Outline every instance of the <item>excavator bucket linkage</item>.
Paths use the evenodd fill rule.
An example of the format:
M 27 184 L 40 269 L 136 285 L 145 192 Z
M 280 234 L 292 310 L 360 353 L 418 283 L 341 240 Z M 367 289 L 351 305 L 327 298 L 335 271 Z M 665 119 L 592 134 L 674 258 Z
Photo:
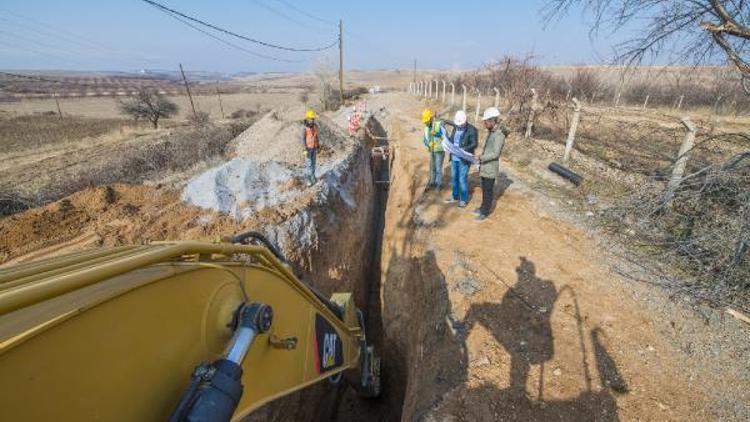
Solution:
M 136 420 L 239 420 L 265 403 L 325 379 L 351 379 L 361 395 L 372 397 L 380 394 L 380 363 L 365 335 L 362 315 L 348 293 L 335 294 L 329 300 L 298 280 L 281 254 L 260 235 L 236 236 L 223 243 L 161 242 L 148 245 L 86 251 L 0 269 L 0 391 L 0 408 L 6 420 Z

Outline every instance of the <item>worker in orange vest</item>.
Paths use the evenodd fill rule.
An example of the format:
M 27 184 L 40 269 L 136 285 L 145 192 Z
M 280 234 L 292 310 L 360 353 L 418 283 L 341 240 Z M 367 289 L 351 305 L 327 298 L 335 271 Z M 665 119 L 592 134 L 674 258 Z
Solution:
M 315 169 L 316 165 L 316 158 L 319 147 L 319 132 L 318 127 L 315 121 L 317 117 L 315 112 L 313 110 L 308 110 L 305 114 L 303 140 L 304 154 L 306 159 L 305 166 L 305 175 L 307 179 L 307 185 L 312 186 L 316 181 Z

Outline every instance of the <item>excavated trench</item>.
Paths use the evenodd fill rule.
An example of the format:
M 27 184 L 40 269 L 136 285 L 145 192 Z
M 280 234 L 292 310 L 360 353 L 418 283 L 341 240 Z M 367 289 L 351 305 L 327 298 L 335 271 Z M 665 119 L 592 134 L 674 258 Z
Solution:
M 383 395 L 377 399 L 362 399 L 345 381 L 339 384 L 321 383 L 273 402 L 248 417 L 246 421 L 278 420 L 313 421 L 383 421 L 400 420 L 403 401 L 405 367 L 400 351 L 391 347 L 389 338 L 385 333 L 381 297 L 382 263 L 387 206 L 390 190 L 391 157 L 383 153 L 388 147 L 387 133 L 379 119 L 385 116 L 371 116 L 366 122 L 357 146 L 337 167 L 335 178 L 337 189 L 321 189 L 325 194 L 284 223 L 262 229 L 293 263 L 299 275 L 308 283 L 326 295 L 340 291 L 352 292 L 357 303 L 365 314 L 367 337 L 382 357 Z

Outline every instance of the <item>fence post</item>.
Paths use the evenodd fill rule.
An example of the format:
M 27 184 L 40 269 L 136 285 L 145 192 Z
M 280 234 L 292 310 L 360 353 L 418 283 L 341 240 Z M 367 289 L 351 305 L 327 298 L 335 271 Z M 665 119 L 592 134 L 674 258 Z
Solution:
M 440 94 L 439 87 L 440 82 L 439 80 L 435 80 L 435 99 L 439 99 L 439 92 Z
M 428 96 L 429 89 L 428 85 L 428 81 L 423 81 L 423 96 L 426 97 Z
M 695 142 L 696 133 L 697 131 L 695 125 L 689 117 L 683 117 L 681 120 L 687 131 L 685 138 L 679 150 L 677 158 L 672 173 L 671 177 L 668 183 L 667 189 L 664 200 L 665 205 L 669 204 L 673 198 L 676 190 L 678 187 L 683 177 L 690 154 Z
M 442 103 L 445 104 L 446 100 L 446 81 L 444 80 L 442 80 Z
M 564 153 L 563 162 L 567 162 L 569 160 L 572 149 L 574 144 L 576 132 L 580 117 L 581 109 L 581 104 L 577 98 L 573 97 L 572 99 L 573 105 L 573 115 L 565 148 Z
M 677 106 L 677 110 L 680 110 L 684 99 L 684 95 L 680 95 Z
M 466 95 L 467 89 L 466 85 L 462 85 L 463 92 L 462 105 L 462 110 L 466 111 Z
M 646 95 L 642 108 L 644 111 L 647 107 L 648 103 L 650 96 L 651 95 Z
M 450 83 L 451 87 L 451 97 L 450 106 L 453 107 L 455 102 L 455 84 L 452 82 Z
M 432 95 L 432 82 L 433 81 L 430 80 L 426 81 L 427 86 L 426 97 L 430 98 Z
M 528 119 L 526 127 L 526 130 L 524 138 L 527 139 L 531 136 L 534 118 L 535 110 L 537 106 L 537 94 L 535 89 L 531 87 L 531 94 L 532 96 Z
M 493 89 L 495 93 L 494 103 L 494 107 L 499 107 L 500 92 L 498 88 L 494 87 Z
M 477 123 L 479 122 L 481 103 L 481 92 L 478 88 L 477 91 L 477 103 L 475 115 L 475 123 Z
M 619 106 L 621 95 L 622 94 L 618 91 L 616 95 L 614 103 L 614 107 L 617 108 Z
M 713 114 L 718 114 L 718 110 L 719 104 L 722 98 L 722 95 L 719 95 L 716 100 L 713 109 Z

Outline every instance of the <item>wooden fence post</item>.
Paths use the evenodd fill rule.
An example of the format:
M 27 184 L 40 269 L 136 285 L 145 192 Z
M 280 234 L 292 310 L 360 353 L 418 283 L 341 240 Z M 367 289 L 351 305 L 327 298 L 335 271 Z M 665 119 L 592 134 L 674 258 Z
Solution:
M 648 103 L 650 96 L 651 95 L 646 95 L 642 108 L 644 111 L 647 107 Z
M 494 87 L 493 89 L 495 93 L 494 103 L 494 107 L 499 107 L 500 92 L 498 88 Z
M 581 109 L 581 104 L 577 98 L 573 97 L 572 101 L 573 103 L 573 115 L 564 152 L 563 162 L 567 162 L 569 160 L 574 143 L 577 129 L 580 117 Z
M 720 102 L 722 98 L 722 95 L 719 95 L 716 100 L 713 108 L 713 112 L 714 114 L 718 114 L 718 109 Z
M 680 95 L 679 100 L 678 98 L 677 110 L 680 110 L 683 103 L 684 97 L 684 95 Z
M 685 138 L 679 150 L 677 158 L 667 188 L 664 200 L 665 205 L 671 202 L 678 187 L 683 178 L 687 163 L 689 159 L 690 153 L 694 145 L 697 130 L 692 120 L 688 117 L 683 117 L 681 120 L 687 131 Z
M 535 89 L 531 87 L 531 96 L 532 94 L 531 102 L 528 119 L 526 127 L 526 130 L 524 138 L 527 139 L 531 136 L 534 119 L 535 110 L 537 106 L 537 94 Z

